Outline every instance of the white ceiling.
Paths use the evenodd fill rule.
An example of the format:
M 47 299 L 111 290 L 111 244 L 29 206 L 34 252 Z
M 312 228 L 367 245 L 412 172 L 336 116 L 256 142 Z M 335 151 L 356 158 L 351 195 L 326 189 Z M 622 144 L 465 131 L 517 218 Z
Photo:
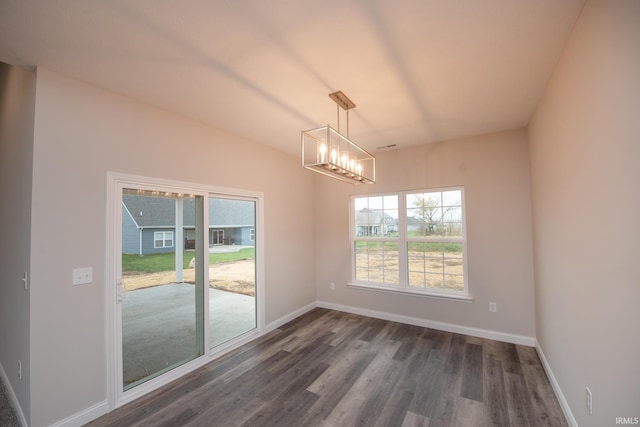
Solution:
M 581 9 L 584 0 L 271 0 L 224 1 L 220 0 L 110 0 L 0 0 L 0 61 L 18 65 L 37 65 L 119 92 L 292 154 L 299 153 L 301 130 L 328 124 L 336 126 L 336 104 L 326 95 L 340 89 L 358 105 L 350 114 L 350 138 L 375 154 L 377 147 L 393 144 L 403 147 L 526 126 Z M 344 111 L 340 122 L 345 132 Z

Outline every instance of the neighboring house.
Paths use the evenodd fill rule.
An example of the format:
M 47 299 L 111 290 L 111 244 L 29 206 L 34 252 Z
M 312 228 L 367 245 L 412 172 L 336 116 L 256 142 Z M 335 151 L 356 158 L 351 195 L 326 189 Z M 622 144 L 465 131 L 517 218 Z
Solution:
M 356 213 L 356 228 L 358 236 L 383 236 L 398 231 L 398 223 L 397 219 L 383 212 L 384 210 L 364 208 Z
M 170 198 L 129 195 L 124 194 L 122 208 L 122 252 L 132 254 L 146 254 L 174 252 L 177 244 L 181 244 L 183 249 L 194 249 L 195 245 L 194 199 L 184 199 L 183 218 L 184 241 L 180 242 L 175 242 L 175 199 Z M 255 212 L 253 202 L 218 198 L 209 198 L 209 245 L 255 245 Z

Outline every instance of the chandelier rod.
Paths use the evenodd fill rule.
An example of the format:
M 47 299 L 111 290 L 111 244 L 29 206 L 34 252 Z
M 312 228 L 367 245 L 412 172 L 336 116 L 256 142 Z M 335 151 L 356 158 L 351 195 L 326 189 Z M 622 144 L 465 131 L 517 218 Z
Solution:
M 335 91 L 337 92 L 330 93 L 329 96 L 336 104 L 338 133 L 340 131 L 340 119 L 339 108 L 342 107 L 346 111 L 347 129 L 347 138 L 349 138 L 349 110 L 356 107 L 355 103 L 348 98 L 342 91 Z

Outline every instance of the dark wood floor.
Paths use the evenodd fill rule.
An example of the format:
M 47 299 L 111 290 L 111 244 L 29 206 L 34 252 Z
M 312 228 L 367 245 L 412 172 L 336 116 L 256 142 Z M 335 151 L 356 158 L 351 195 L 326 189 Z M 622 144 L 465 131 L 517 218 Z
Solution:
M 314 309 L 301 317 L 174 382 L 93 422 L 91 426 L 428 426 L 567 426 L 566 422 L 534 348 L 466 336 L 323 309 Z

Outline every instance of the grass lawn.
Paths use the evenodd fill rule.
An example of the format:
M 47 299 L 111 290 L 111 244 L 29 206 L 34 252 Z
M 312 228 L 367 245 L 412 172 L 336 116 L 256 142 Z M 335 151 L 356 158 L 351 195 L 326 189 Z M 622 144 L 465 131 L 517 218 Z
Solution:
M 169 253 L 144 255 L 128 254 L 122 254 L 122 268 L 123 272 L 149 273 L 175 270 L 175 253 Z M 236 252 L 220 253 L 213 253 L 209 254 L 209 265 L 225 262 L 250 259 L 255 259 L 255 252 L 254 248 L 243 248 Z M 194 252 L 183 252 L 183 268 L 188 268 L 191 259 L 195 257 Z
M 454 242 L 409 242 L 409 251 L 420 252 L 437 252 L 458 253 L 462 253 L 462 244 Z M 398 251 L 398 242 L 366 241 L 360 240 L 355 242 L 355 248 L 358 250 L 362 250 L 366 249 L 370 251 L 377 250 L 382 250 L 383 248 L 387 251 Z

